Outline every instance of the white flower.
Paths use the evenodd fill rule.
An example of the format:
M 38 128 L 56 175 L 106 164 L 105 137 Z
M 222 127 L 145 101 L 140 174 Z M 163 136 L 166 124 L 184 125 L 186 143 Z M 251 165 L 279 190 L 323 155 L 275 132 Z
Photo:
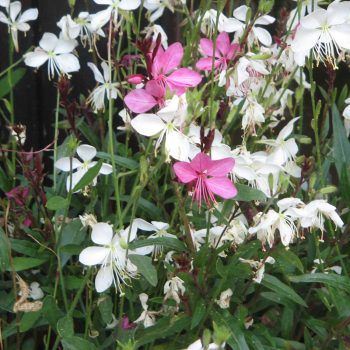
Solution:
M 259 284 L 260 284 L 264 276 L 265 269 L 265 265 L 266 263 L 273 264 L 275 263 L 275 259 L 269 256 L 265 260 L 265 262 L 264 259 L 259 260 L 261 261 L 247 260 L 242 258 L 238 258 L 241 262 L 249 264 L 255 271 L 255 276 L 253 279 L 253 281 Z
M 169 228 L 169 224 L 162 222 L 155 221 L 151 221 L 151 223 L 149 223 L 142 219 L 138 219 L 138 225 L 139 229 L 146 231 L 152 231 L 156 232 L 147 237 L 147 239 L 152 239 L 165 237 L 172 238 L 176 239 L 177 237 L 174 235 L 167 232 Z M 163 250 L 163 247 L 159 245 L 153 245 L 148 247 L 146 247 L 150 250 L 148 251 L 153 253 L 154 257 L 156 257 L 161 254 L 162 254 Z
M 161 37 L 161 46 L 165 48 L 163 49 L 167 49 L 168 47 L 168 39 L 167 35 L 161 26 L 156 24 L 154 24 L 146 27 L 142 32 L 146 34 L 146 38 L 152 37 L 153 42 L 156 42 L 159 34 Z
M 39 46 L 32 52 L 25 54 L 25 64 L 31 67 L 38 68 L 48 61 L 48 74 L 49 80 L 55 76 L 55 72 L 58 74 L 66 74 L 77 71 L 80 69 L 79 61 L 75 55 L 71 53 L 77 45 L 76 40 L 65 40 L 62 38 L 57 38 L 53 33 L 45 33 L 39 43 Z
M 34 300 L 38 300 L 43 298 L 44 296 L 44 294 L 38 282 L 32 282 L 29 287 L 30 292 L 29 297 Z
M 167 8 L 172 12 L 174 13 L 175 9 L 175 5 L 179 3 L 184 5 L 186 4 L 186 0 L 144 0 L 143 6 L 150 12 L 149 21 L 152 22 L 156 21 L 158 19 L 163 15 L 165 8 Z
M 235 31 L 237 38 L 240 38 L 244 32 L 246 28 L 246 22 L 247 13 L 249 8 L 245 5 L 242 5 L 234 10 L 233 14 L 234 18 L 227 18 L 223 25 L 224 30 L 230 33 Z M 268 15 L 264 15 L 257 18 L 252 28 L 249 40 L 248 41 L 252 42 L 252 39 L 256 38 L 264 45 L 269 47 L 272 43 L 272 38 L 269 32 L 265 29 L 257 26 L 258 25 L 267 25 L 271 24 L 275 22 L 275 18 Z
M 337 227 L 342 228 L 344 224 L 340 217 L 336 212 L 336 207 L 328 203 L 324 200 L 314 200 L 309 203 L 303 207 L 299 208 L 292 208 L 288 210 L 288 214 L 293 215 L 299 219 L 300 223 L 303 228 L 315 228 L 321 230 L 323 236 L 325 217 L 333 221 Z M 321 240 L 324 239 L 322 235 Z
M 337 265 L 336 265 L 334 266 L 327 267 L 323 269 L 323 273 L 328 274 L 330 270 L 331 271 L 335 272 L 337 274 L 341 275 L 342 271 L 342 267 Z M 316 259 L 313 261 L 316 265 L 320 265 L 324 264 L 324 261 L 322 259 Z M 311 271 L 310 273 L 314 273 L 318 270 L 318 266 L 315 266 Z
M 79 255 L 79 261 L 83 264 L 88 266 L 101 265 L 100 269 L 96 276 L 95 283 L 96 291 L 100 293 L 106 290 L 113 284 L 117 290 L 122 291 L 121 285 L 127 283 L 127 279 L 134 278 L 137 274 L 137 270 L 136 266 L 132 264 L 127 255 L 136 254 L 145 255 L 142 247 L 134 250 L 128 249 L 128 244 L 136 239 L 138 227 L 137 223 L 138 219 L 135 219 L 130 226 L 125 229 L 118 232 L 113 236 L 113 230 L 112 226 L 106 223 L 98 223 L 93 226 L 91 236 L 91 240 L 98 245 L 85 248 Z
M 265 139 L 258 142 L 266 144 L 271 147 L 268 158 L 268 162 L 279 165 L 283 165 L 289 161 L 294 159 L 298 151 L 298 147 L 296 143 L 294 138 L 286 139 L 293 131 L 294 123 L 300 118 L 297 117 L 288 122 L 288 124 L 284 127 L 282 129 L 279 133 L 276 139 Z
M 91 167 L 95 166 L 97 162 L 92 160 L 96 155 L 96 148 L 89 145 L 84 144 L 77 147 L 77 152 L 78 156 L 83 160 L 83 163 L 75 158 L 64 157 L 60 159 L 55 163 L 55 167 L 60 170 L 65 172 L 69 172 L 73 170 L 76 170 L 72 175 L 67 177 L 66 186 L 68 192 L 74 188 Z M 104 162 L 101 168 L 99 174 L 105 175 L 109 175 L 112 171 L 112 166 Z M 95 186 L 97 181 L 97 177 L 93 181 L 92 185 Z M 70 182 L 72 176 L 72 184 Z
M 165 137 L 165 152 L 169 161 L 169 156 L 182 161 L 187 161 L 188 159 L 190 148 L 189 143 L 186 137 L 179 129 L 183 122 L 184 111 L 186 111 L 181 103 L 180 97 L 175 95 L 171 100 L 166 101 L 166 106 L 155 114 L 145 113 L 137 115 L 131 122 L 132 127 L 140 134 L 149 137 L 160 134 L 155 146 L 155 152 L 158 148 Z
M 94 0 L 95 3 L 101 5 L 105 5 L 109 6 L 105 9 L 91 16 L 91 26 L 94 31 L 96 31 L 101 28 L 112 18 L 115 23 L 117 23 L 118 19 L 119 10 L 134 10 L 138 8 L 141 4 L 141 0 Z
M 183 296 L 186 290 L 184 285 L 184 281 L 178 277 L 176 276 L 166 282 L 164 286 L 164 292 L 165 296 L 163 300 L 172 299 L 178 304 L 180 304 L 180 297 L 179 295 Z
M 143 311 L 138 319 L 133 322 L 138 323 L 143 323 L 144 327 L 147 328 L 153 326 L 155 323 L 155 316 L 158 312 L 150 311 L 149 312 L 148 307 L 147 303 L 148 299 L 148 295 L 144 293 L 142 293 L 138 295 L 143 309 Z
M 243 116 L 242 121 L 242 129 L 246 132 L 250 131 L 254 134 L 256 134 L 255 125 L 259 125 L 265 121 L 265 116 L 264 118 L 265 111 L 264 107 L 260 104 L 257 101 L 254 96 L 247 96 L 244 101 L 244 103 L 240 112 Z M 241 98 L 237 98 L 234 103 L 238 105 L 243 99 Z
M 217 16 L 217 11 L 213 9 L 210 9 L 205 12 L 203 16 L 198 19 L 201 23 L 201 32 L 207 36 L 211 36 L 214 32 L 216 27 Z M 227 20 L 226 16 L 221 13 L 220 12 L 218 19 L 218 31 L 220 32 L 224 31 L 224 30 L 223 26 L 225 21 Z
M 294 223 L 297 217 L 290 212 L 285 210 L 288 208 L 294 207 L 302 203 L 300 200 L 293 198 L 289 198 L 281 201 L 277 203 L 280 208 L 280 212 L 278 213 L 271 208 L 266 214 L 258 213 L 254 220 L 259 223 L 255 226 L 250 228 L 249 231 L 250 234 L 257 234 L 257 238 L 262 242 L 263 246 L 267 243 L 271 247 L 273 246 L 275 237 L 275 231 L 278 230 L 280 234 L 282 244 L 285 246 L 289 245 L 297 234 L 297 229 Z
M 10 3 L 10 0 L 4 0 L 0 2 L 0 6 L 5 7 L 6 9 L 7 15 L 0 11 L 0 22 L 7 24 L 10 32 L 11 32 L 12 40 L 14 44 L 16 51 L 19 51 L 18 40 L 18 31 L 26 32 L 30 30 L 30 25 L 25 22 L 36 20 L 38 17 L 38 9 L 34 8 L 27 10 L 21 14 L 22 5 L 20 1 L 15 1 L 12 3 Z
M 322 0 L 302 0 L 300 5 L 298 6 L 290 12 L 289 18 L 287 24 L 287 29 L 292 28 L 290 29 L 294 29 L 297 25 L 300 19 L 300 18 L 304 17 L 308 14 L 309 14 L 318 9 L 319 9 L 319 5 L 317 4 Z M 296 2 L 301 0 L 292 0 Z
M 345 100 L 345 104 L 346 102 L 348 105 L 344 110 L 342 116 L 343 114 L 344 120 L 344 126 L 346 131 L 346 135 L 349 136 L 350 132 L 350 98 L 349 98 Z
M 70 15 L 63 16 L 57 24 L 57 26 L 61 29 L 63 38 L 66 40 L 71 40 L 80 37 L 82 43 L 85 48 L 87 41 L 91 50 L 94 43 L 95 37 L 98 35 L 104 37 L 105 35 L 101 28 L 96 31 L 94 31 L 91 25 L 91 15 L 87 12 L 80 12 L 77 18 L 73 19 Z
M 120 85 L 117 83 L 111 83 L 110 79 L 109 68 L 108 64 L 106 62 L 102 62 L 101 65 L 103 72 L 103 76 L 94 63 L 89 62 L 88 64 L 89 68 L 93 71 L 95 80 L 101 84 L 92 91 L 87 101 L 92 104 L 95 111 L 100 110 L 104 110 L 105 107 L 104 102 L 106 97 L 112 99 L 116 99 L 118 95 L 117 87 Z
M 292 50 L 295 52 L 306 52 L 307 57 L 312 49 L 316 61 L 328 62 L 336 68 L 336 56 L 341 54 L 341 50 L 350 50 L 350 41 L 349 37 L 350 33 L 350 23 L 346 23 L 349 17 L 350 6 L 350 2 L 348 1 L 341 3 L 336 3 L 334 2 L 328 6 L 327 10 L 323 9 L 319 9 L 300 19 L 300 27 L 298 27 L 295 37 L 292 43 Z
M 216 248 L 219 241 L 219 243 L 218 247 L 220 247 L 224 244 L 224 240 L 221 236 L 224 231 L 225 227 L 226 226 L 213 226 L 215 227 L 211 227 L 208 232 L 208 228 L 201 229 L 193 232 L 193 238 L 198 250 L 200 246 L 206 242 L 206 237 L 208 233 L 208 241 L 211 247 Z M 220 256 L 225 256 L 225 252 L 221 252 Z M 220 236 L 221 238 L 220 243 L 219 240 Z
M 188 346 L 185 350 L 221 350 L 225 349 L 226 343 L 222 343 L 221 345 L 217 345 L 216 343 L 211 343 L 206 347 L 202 344 L 202 340 L 200 339 L 198 339 L 198 340 Z
M 233 294 L 232 290 L 229 288 L 221 293 L 219 299 L 215 301 L 219 306 L 220 308 L 225 309 L 229 308 L 230 302 L 231 297 Z

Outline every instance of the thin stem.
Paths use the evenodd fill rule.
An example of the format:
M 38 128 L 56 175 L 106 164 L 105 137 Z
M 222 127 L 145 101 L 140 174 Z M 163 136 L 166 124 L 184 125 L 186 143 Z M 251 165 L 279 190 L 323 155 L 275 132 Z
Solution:
M 56 164 L 57 160 L 57 149 L 58 137 L 59 129 L 58 131 L 59 115 L 60 93 L 58 87 L 57 89 L 56 106 L 55 115 L 55 119 L 54 142 L 54 164 Z M 57 185 L 57 170 L 55 166 L 53 168 L 53 174 L 54 190 L 56 193 Z

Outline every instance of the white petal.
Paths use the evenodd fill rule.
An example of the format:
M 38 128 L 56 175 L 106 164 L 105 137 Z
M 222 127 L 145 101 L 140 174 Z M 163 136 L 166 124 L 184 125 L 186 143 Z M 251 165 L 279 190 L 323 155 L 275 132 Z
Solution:
M 143 255 L 147 255 L 153 252 L 154 250 L 154 245 L 149 245 L 151 246 L 148 246 L 137 248 L 129 252 L 133 252 L 131 254 Z
M 9 15 L 12 21 L 12 22 L 16 22 L 16 19 L 21 10 L 21 8 L 22 6 L 20 1 L 16 1 L 12 3 L 10 3 L 9 10 Z
M 100 83 L 103 84 L 105 83 L 104 79 L 102 75 L 95 64 L 90 62 L 86 64 L 88 65 L 88 66 L 93 72 L 95 80 Z
M 94 243 L 101 245 L 110 245 L 112 241 L 113 235 L 113 230 L 112 226 L 106 223 L 98 223 L 94 225 L 93 225 L 92 229 L 91 238 Z
M 277 138 L 279 140 L 284 140 L 292 133 L 294 126 L 295 120 L 296 122 L 299 118 L 300 117 L 295 117 L 297 118 L 294 118 L 289 122 L 288 123 L 285 127 L 283 127 L 279 134 Z
M 101 5 L 111 5 L 113 4 L 113 0 L 94 0 L 95 3 Z
M 104 163 L 103 163 L 99 173 L 103 175 L 108 175 L 112 173 L 113 172 L 113 168 L 110 164 Z
M 293 231 L 291 227 L 283 220 L 280 220 L 279 226 L 279 230 L 282 244 L 285 246 L 287 246 L 292 242 L 293 236 Z
M 22 14 L 19 19 L 18 23 L 26 22 L 30 21 L 35 20 L 38 18 L 38 9 L 36 8 L 31 8 L 33 9 L 29 9 L 22 13 Z
M 10 2 L 10 0 L 0 0 L 0 6 L 7 8 L 9 6 Z
M 34 52 L 28 53 L 24 56 L 25 58 L 24 62 L 25 62 L 26 65 L 32 67 L 37 68 L 44 64 L 48 59 L 49 58 L 47 53 L 39 48 L 37 48 Z
M 67 172 L 75 169 L 82 165 L 80 161 L 78 159 L 74 158 L 72 158 L 72 162 L 69 157 L 63 157 L 56 161 L 55 166 L 59 170 Z
M 184 161 L 188 161 L 190 150 L 190 146 L 187 138 L 181 133 L 177 131 L 171 131 L 167 133 L 165 143 L 165 149 L 167 153 L 168 154 L 172 157 L 177 160 Z
M 156 230 L 167 230 L 169 228 L 169 224 L 167 223 L 155 221 L 150 222 L 158 229 Z
M 109 67 L 108 65 L 104 60 L 101 64 L 101 65 L 103 72 L 104 81 L 106 82 L 110 82 L 110 76 Z
M 108 8 L 97 13 L 93 15 L 91 15 L 91 26 L 94 32 L 101 28 L 110 20 L 112 12 L 112 7 L 108 7 Z
M 312 29 L 321 28 L 326 22 L 327 24 L 327 11 L 323 9 L 318 9 L 310 14 L 302 18 L 301 18 L 300 22 L 301 26 L 302 27 L 306 29 Z
M 57 44 L 58 40 L 57 36 L 52 33 L 44 33 L 43 37 L 42 38 L 39 43 L 39 46 L 44 50 L 48 52 L 50 51 L 54 51 L 55 48 Z
M 244 24 L 238 20 L 234 18 L 229 18 L 224 21 L 223 26 L 224 31 L 229 33 L 233 32 L 242 31 L 244 28 Z
M 102 247 L 97 247 L 91 246 L 93 247 L 88 247 L 83 250 L 82 251 L 79 256 L 79 261 L 83 264 L 89 266 L 98 265 L 96 264 L 101 264 L 108 255 L 110 251 L 108 248 Z
M 149 223 L 146 221 L 142 219 L 136 218 L 138 219 L 134 219 L 133 224 L 134 225 L 136 225 L 136 227 L 144 231 L 156 231 L 157 229 L 154 225 Z
M 100 269 L 96 276 L 95 283 L 96 292 L 101 293 L 108 289 L 112 284 L 114 279 L 112 267 L 111 268 L 109 264 L 108 266 L 102 267 Z
M 120 0 L 119 3 L 118 7 L 123 10 L 133 10 L 137 9 L 140 5 L 141 4 L 141 0 Z
M 7 17 L 4 13 L 0 11 L 0 22 L 7 24 L 10 24 L 11 23 Z
M 57 42 L 54 52 L 57 54 L 64 54 L 71 53 L 77 45 L 77 41 L 75 40 L 65 40 L 64 38 L 60 38 Z
M 253 27 L 253 31 L 255 35 L 262 44 L 266 46 L 270 46 L 272 43 L 272 38 L 270 34 L 266 29 L 258 27 Z
M 67 192 L 74 189 L 74 187 L 78 184 L 81 179 L 86 173 L 87 172 L 85 169 L 81 168 L 79 168 L 77 172 L 73 173 L 71 176 L 67 176 L 66 184 L 66 188 Z M 71 179 L 72 181 L 72 186 L 70 183 Z
M 29 31 L 30 29 L 30 25 L 26 23 L 17 23 L 17 30 L 24 32 Z
M 329 31 L 334 41 L 342 48 L 348 50 L 350 50 L 350 24 L 343 24 L 345 25 L 341 25 L 335 26 L 330 28 Z
M 275 22 L 275 18 L 269 15 L 264 15 L 260 17 L 255 21 L 254 25 L 266 25 L 271 24 Z
M 321 33 L 320 30 L 316 29 L 305 29 L 301 26 L 297 31 L 294 39 L 292 42 L 291 47 L 294 52 L 301 52 L 305 53 L 306 52 L 315 46 L 319 38 Z
M 241 21 L 244 22 L 246 21 L 247 11 L 248 13 L 248 7 L 245 5 L 243 5 L 235 9 L 233 13 L 234 17 L 235 17 Z
M 158 116 L 154 114 L 150 114 L 144 113 L 146 114 L 140 114 L 135 117 L 131 122 L 132 127 L 140 134 L 148 137 L 153 136 L 157 134 L 165 128 L 165 124 L 164 123 L 159 116 Z
M 62 55 L 55 56 L 54 59 L 56 63 L 57 63 L 61 71 L 61 72 L 66 73 L 74 72 L 79 70 L 80 68 L 79 60 L 72 54 L 60 54 Z
M 82 160 L 87 161 L 91 161 L 96 155 L 96 148 L 92 146 L 85 144 L 81 144 L 77 149 L 77 153 Z

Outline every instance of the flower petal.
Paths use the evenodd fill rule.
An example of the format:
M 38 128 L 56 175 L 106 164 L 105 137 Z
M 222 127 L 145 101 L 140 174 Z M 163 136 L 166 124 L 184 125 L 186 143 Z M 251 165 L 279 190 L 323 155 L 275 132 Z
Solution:
M 246 20 L 247 13 L 248 11 L 248 7 L 246 5 L 242 5 L 235 9 L 233 13 L 234 17 L 243 22 L 247 21 Z
M 69 157 L 63 157 L 56 161 L 55 166 L 59 170 L 67 172 L 75 169 L 82 165 L 82 164 L 78 159 L 74 158 L 72 158 L 72 165 Z
M 100 293 L 104 292 L 106 290 L 112 285 L 114 277 L 113 275 L 113 271 L 112 266 L 108 265 L 104 267 L 101 267 L 95 278 L 95 287 L 97 292 Z
M 32 8 L 27 10 L 22 13 L 18 21 L 20 23 L 28 22 L 29 21 L 36 20 L 38 17 L 38 9 L 36 8 Z
M 205 171 L 211 166 L 212 162 L 211 158 L 209 156 L 202 152 L 201 152 L 195 156 L 191 162 L 191 167 L 196 171 L 199 173 L 201 173 Z
M 158 51 L 158 52 L 154 60 L 153 68 L 156 70 L 152 73 L 159 74 L 167 74 L 171 71 L 179 66 L 183 57 L 184 51 L 181 43 L 177 42 L 169 46 L 167 50 L 163 52 Z
M 223 32 L 219 34 L 216 40 L 216 48 L 220 51 L 221 55 L 221 56 L 225 56 L 228 54 L 230 47 L 230 39 L 228 33 L 224 32 Z
M 258 27 L 253 27 L 253 30 L 254 34 L 263 45 L 267 46 L 271 46 L 272 42 L 272 38 L 271 35 L 266 29 Z
M 16 1 L 12 3 L 10 3 L 8 11 L 9 13 L 10 19 L 11 17 L 12 22 L 16 22 L 16 19 L 21 10 L 22 5 L 20 1 Z
M 101 168 L 99 174 L 106 175 L 108 175 L 112 173 L 113 172 L 113 168 L 110 164 L 104 163 L 103 163 Z
M 75 55 L 71 54 L 62 54 L 60 55 L 56 55 L 54 59 L 55 61 L 58 65 L 60 69 L 63 73 L 68 73 L 77 71 L 80 69 L 80 65 L 79 61 Z
M 35 68 L 37 68 L 44 64 L 48 59 L 49 58 L 47 53 L 39 48 L 38 48 L 33 52 L 31 52 L 24 55 L 25 59 L 24 61 L 26 65 Z
M 92 229 L 91 238 L 94 243 L 101 245 L 110 245 L 113 237 L 113 230 L 112 226 L 106 223 L 96 223 L 98 224 L 93 225 Z
M 209 39 L 205 38 L 202 38 L 200 41 L 200 47 L 204 54 L 210 57 L 214 56 L 213 55 L 213 52 L 215 55 L 215 57 L 220 58 L 220 53 L 216 47 L 215 53 L 213 51 L 214 50 L 213 45 L 213 41 Z
M 72 52 L 77 45 L 77 41 L 75 40 L 66 40 L 62 38 L 60 38 L 57 42 L 54 52 L 57 54 L 67 54 Z
M 215 194 L 225 199 L 234 198 L 237 194 L 237 190 L 233 183 L 228 178 L 224 177 L 215 177 L 213 178 L 206 178 L 205 182 L 209 190 L 210 190 Z
M 349 40 L 350 34 L 350 24 L 344 24 L 340 25 L 334 26 L 329 29 L 329 31 L 334 41 L 343 49 L 350 50 L 350 38 Z
M 300 26 L 298 30 L 297 31 L 293 41 L 292 42 L 291 47 L 294 52 L 306 52 L 315 46 L 319 38 L 321 33 L 318 29 L 308 29 L 301 27 Z
M 165 125 L 163 121 L 162 121 L 160 117 L 154 114 L 140 114 L 133 119 L 132 118 L 131 124 L 134 129 L 140 134 L 148 137 L 153 136 L 157 134 L 162 131 L 165 127 Z
M 235 160 L 232 158 L 223 158 L 225 159 L 217 160 L 211 160 L 211 164 L 210 165 L 207 169 L 207 174 L 210 176 L 217 176 L 221 177 L 225 176 L 231 171 L 235 164 Z
M 211 71 L 213 67 L 213 61 L 212 57 L 208 57 L 210 58 L 203 58 L 199 59 L 197 63 L 196 64 L 196 68 L 200 70 Z M 220 61 L 216 60 L 214 62 L 214 68 L 216 68 L 220 65 Z
M 44 33 L 41 40 L 40 39 L 39 45 L 42 49 L 48 52 L 50 51 L 54 51 L 55 48 L 58 41 L 58 39 L 56 35 L 52 33 Z
M 200 74 L 190 69 L 186 68 L 180 68 L 167 77 L 167 82 L 169 86 L 172 90 L 176 91 L 177 95 L 179 95 L 183 93 L 183 88 L 194 87 L 198 85 L 201 82 L 202 78 Z
M 97 152 L 95 147 L 85 144 L 83 144 L 77 147 L 77 153 L 82 160 L 85 161 L 90 161 L 95 157 Z
M 197 179 L 198 175 L 197 174 L 188 162 L 176 162 L 173 167 L 174 171 L 180 182 L 184 183 L 188 183 Z
M 128 93 L 125 98 L 124 101 L 126 105 L 132 112 L 137 113 L 143 113 L 148 111 L 154 107 L 158 104 L 157 100 L 151 95 L 143 89 L 135 89 Z
M 188 160 L 190 150 L 190 146 L 187 137 L 181 133 L 177 131 L 173 130 L 167 132 L 166 136 L 165 145 L 165 149 L 168 154 L 172 157 L 177 160 L 184 161 Z
M 108 255 L 110 251 L 108 248 L 103 247 L 99 247 L 91 246 L 93 247 L 88 247 L 83 250 L 82 251 L 79 256 L 79 261 L 83 264 L 89 266 L 98 265 L 96 264 L 101 264 Z
M 125 10 L 133 10 L 137 9 L 140 5 L 141 4 L 141 0 L 120 0 L 118 6 L 120 9 Z

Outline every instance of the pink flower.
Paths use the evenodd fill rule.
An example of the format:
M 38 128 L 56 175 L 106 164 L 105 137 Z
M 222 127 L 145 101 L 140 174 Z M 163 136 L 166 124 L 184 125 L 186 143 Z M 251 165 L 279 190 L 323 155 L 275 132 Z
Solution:
M 157 105 L 163 108 L 165 97 L 165 91 L 164 87 L 158 84 L 154 81 L 148 81 L 146 85 L 145 89 L 137 89 L 133 90 L 127 94 L 124 100 L 125 103 L 130 110 L 135 113 L 143 113 L 148 111 Z
M 215 56 L 214 63 L 214 68 L 220 70 L 226 70 L 228 65 L 229 61 L 233 59 L 240 50 L 239 44 L 231 44 L 229 36 L 226 32 L 221 32 L 218 36 L 216 40 L 216 44 L 214 56 Z M 213 62 L 214 42 L 206 38 L 200 39 L 200 46 L 204 54 L 209 57 L 202 58 L 197 62 L 196 67 L 201 70 L 210 71 L 212 70 Z
M 212 160 L 209 156 L 204 153 L 198 153 L 190 163 L 184 162 L 178 162 L 174 164 L 174 170 L 179 180 L 183 183 L 193 185 L 194 188 L 193 197 L 201 207 L 203 199 L 210 207 L 211 204 L 216 202 L 214 195 L 215 194 L 225 199 L 233 198 L 237 194 L 237 190 L 233 183 L 227 178 L 227 174 L 231 171 L 235 163 L 234 158 L 226 158 L 219 160 Z
M 149 80 L 144 89 L 138 89 L 130 91 L 125 98 L 125 102 L 127 106 L 132 112 L 139 113 L 143 113 L 148 111 L 157 105 L 163 106 L 166 89 L 173 91 L 178 95 L 185 93 L 187 88 L 197 86 L 202 79 L 199 73 L 187 68 L 183 68 L 177 69 L 182 60 L 184 52 L 182 45 L 179 43 L 174 43 L 166 50 L 159 46 L 153 53 L 152 60 L 147 56 L 149 59 L 148 68 Z M 128 78 L 130 83 L 137 83 L 141 81 L 141 75 L 135 75 Z
M 131 324 L 128 317 L 126 316 L 124 316 L 121 321 L 121 328 L 124 330 L 130 330 L 136 327 L 138 325 L 136 324 L 131 322 Z
M 5 193 L 6 197 L 9 199 L 13 199 L 18 206 L 22 207 L 24 206 L 29 195 L 30 189 L 27 187 L 17 186 L 10 191 Z
M 169 49 L 165 50 L 160 46 L 153 60 L 151 72 L 153 80 L 157 81 L 161 86 L 167 87 L 178 95 L 183 94 L 187 88 L 197 86 L 202 80 L 201 76 L 196 72 L 187 68 L 176 69 L 180 64 L 182 60 L 184 52 L 182 45 L 179 43 L 174 43 L 167 48 Z

